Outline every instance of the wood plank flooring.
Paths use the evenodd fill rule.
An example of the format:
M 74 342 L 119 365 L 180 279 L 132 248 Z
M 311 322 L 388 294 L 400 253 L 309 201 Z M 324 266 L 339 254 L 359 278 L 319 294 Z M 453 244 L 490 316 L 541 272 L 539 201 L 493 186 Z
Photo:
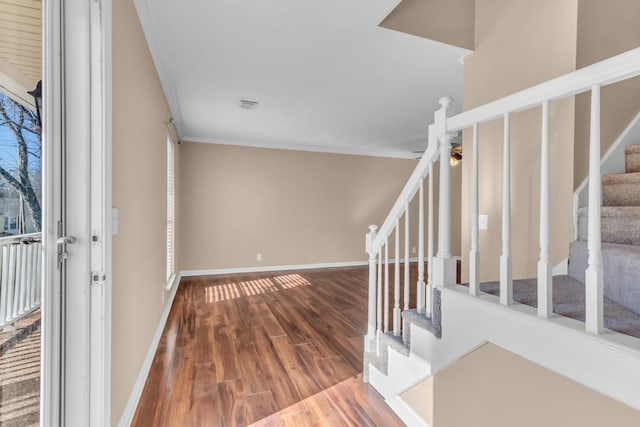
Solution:
M 133 421 L 132 426 L 341 426 L 399 426 L 403 425 L 374 390 L 362 381 L 363 336 L 366 331 L 367 291 L 367 267 L 200 277 L 183 279 L 172 308 Z

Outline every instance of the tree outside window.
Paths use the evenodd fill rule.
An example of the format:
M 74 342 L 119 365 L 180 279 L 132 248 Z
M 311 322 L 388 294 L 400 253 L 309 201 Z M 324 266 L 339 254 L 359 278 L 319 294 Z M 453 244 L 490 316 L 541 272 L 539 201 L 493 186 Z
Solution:
M 0 234 L 20 234 L 41 231 L 41 160 L 42 146 L 41 135 L 37 120 L 36 113 L 30 110 L 6 95 L 0 93 L 0 216 L 5 218 L 3 222 L 11 225 L 4 231 L 0 231 Z

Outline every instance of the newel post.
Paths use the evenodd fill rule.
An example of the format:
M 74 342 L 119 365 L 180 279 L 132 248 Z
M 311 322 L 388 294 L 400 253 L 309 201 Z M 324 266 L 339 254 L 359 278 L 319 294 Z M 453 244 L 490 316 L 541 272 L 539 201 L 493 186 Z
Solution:
M 376 350 L 375 337 L 376 339 L 376 281 L 377 253 L 374 251 L 373 244 L 377 235 L 377 230 L 379 228 L 375 225 L 369 225 L 369 231 L 366 235 L 366 250 L 369 256 L 369 281 L 368 304 L 368 320 L 367 335 L 365 339 L 365 352 L 372 352 Z
M 439 287 L 450 286 L 456 284 L 456 263 L 451 253 L 451 166 L 449 161 L 451 152 L 451 137 L 447 132 L 447 110 L 450 106 L 452 102 L 451 98 L 446 97 L 439 100 L 441 107 L 435 114 L 435 129 L 439 143 L 440 165 L 439 202 L 438 235 L 438 251 L 436 256 L 433 261 L 434 286 Z

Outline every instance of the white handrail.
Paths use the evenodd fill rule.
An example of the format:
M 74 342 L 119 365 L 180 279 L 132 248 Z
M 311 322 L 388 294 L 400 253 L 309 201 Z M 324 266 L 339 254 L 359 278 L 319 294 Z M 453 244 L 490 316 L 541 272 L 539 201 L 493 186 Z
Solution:
M 505 113 L 512 113 L 529 109 L 540 105 L 547 100 L 551 101 L 589 91 L 595 85 L 604 86 L 635 77 L 640 75 L 640 48 L 637 48 L 529 88 L 451 117 L 447 121 L 447 131 L 452 132 L 471 127 L 476 123 L 482 123 L 503 117 Z
M 372 247 L 374 253 L 377 253 L 385 243 L 385 239 L 390 235 L 394 228 L 396 219 L 402 216 L 407 202 L 411 200 L 419 188 L 421 180 L 429 173 L 429 167 L 438 157 L 437 143 L 429 145 L 418 164 L 411 175 L 379 230 L 376 237 L 373 242 Z

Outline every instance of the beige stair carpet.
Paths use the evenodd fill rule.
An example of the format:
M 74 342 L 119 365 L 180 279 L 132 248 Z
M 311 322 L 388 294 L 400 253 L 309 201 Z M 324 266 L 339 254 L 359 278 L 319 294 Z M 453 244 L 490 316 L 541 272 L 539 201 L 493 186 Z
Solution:
M 603 176 L 602 180 L 603 190 L 603 206 L 640 206 L 640 171 L 633 173 L 609 174 Z
M 603 206 L 601 209 L 601 238 L 603 243 L 614 243 L 628 245 L 640 245 L 640 206 Z M 583 241 L 588 240 L 588 208 L 580 208 L 578 212 L 578 240 Z
M 640 172 L 640 144 L 635 145 L 630 145 L 625 148 L 625 166 L 626 172 L 631 173 Z

